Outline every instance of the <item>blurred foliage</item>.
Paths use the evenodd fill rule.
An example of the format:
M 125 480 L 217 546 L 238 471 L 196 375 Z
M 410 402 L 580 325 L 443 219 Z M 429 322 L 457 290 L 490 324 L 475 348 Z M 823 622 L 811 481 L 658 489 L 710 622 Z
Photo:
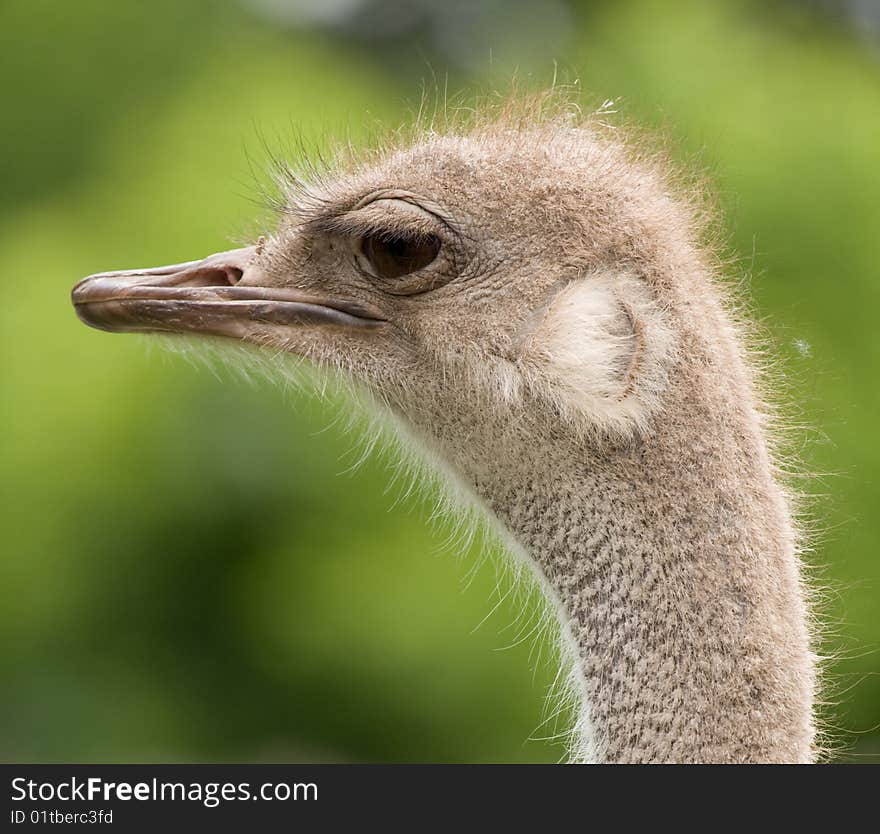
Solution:
M 213 760 L 556 761 L 563 753 L 544 696 L 555 672 L 547 643 L 519 634 L 522 604 L 506 593 L 490 559 L 471 573 L 479 552 L 441 551 L 448 529 L 425 524 L 425 511 L 396 505 L 385 460 L 373 459 L 347 477 L 354 441 L 333 420 L 331 406 L 191 366 L 136 339 L 110 336 L 81 327 L 68 305 L 73 280 L 98 269 L 184 260 L 217 250 L 260 226 L 249 157 L 262 164 L 262 134 L 272 143 L 295 129 L 319 144 L 328 133 L 363 141 L 375 120 L 396 124 L 419 99 L 422 77 L 457 88 L 520 71 L 528 85 L 550 81 L 553 60 L 597 99 L 618 98 L 624 115 L 667 130 L 685 161 L 710 170 L 729 218 L 735 274 L 749 273 L 756 305 L 783 356 L 797 419 L 810 427 L 802 453 L 808 469 L 828 474 L 811 482 L 821 537 L 815 553 L 833 632 L 830 722 L 848 760 L 864 760 L 880 752 L 880 559 L 880 444 L 876 441 L 878 334 L 877 230 L 880 226 L 880 78 L 877 51 L 831 17 L 789 2 L 558 3 L 566 30 L 543 52 L 523 49 L 530 36 L 527 8 L 497 43 L 485 26 L 464 61 L 455 62 L 430 16 L 385 38 L 265 12 L 271 3 L 7 0 L 0 8 L 5 44 L 0 56 L 5 118 L 0 157 L 5 198 L 0 205 L 0 272 L 7 293 L 0 312 L 0 463 L 2 474 L 0 588 L 0 758 L 7 760 Z

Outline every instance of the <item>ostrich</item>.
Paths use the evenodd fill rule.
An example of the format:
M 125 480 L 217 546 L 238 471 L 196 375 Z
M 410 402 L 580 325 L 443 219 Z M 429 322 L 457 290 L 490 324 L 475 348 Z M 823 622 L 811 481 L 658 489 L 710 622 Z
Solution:
M 362 389 L 464 505 L 475 506 L 499 532 L 512 555 L 530 565 L 557 614 L 579 706 L 571 759 L 592 762 L 813 762 L 816 667 L 792 508 L 774 463 L 752 355 L 719 276 L 699 204 L 663 161 L 603 122 L 565 105 L 548 115 L 544 98 L 521 107 L 508 106 L 471 124 L 421 130 L 362 156 L 341 152 L 336 162 L 306 177 L 284 174 L 278 228 L 252 245 L 173 266 L 96 274 L 77 283 L 71 297 L 85 324 L 113 332 L 170 333 L 250 347 L 280 369 L 291 354 L 343 377 Z

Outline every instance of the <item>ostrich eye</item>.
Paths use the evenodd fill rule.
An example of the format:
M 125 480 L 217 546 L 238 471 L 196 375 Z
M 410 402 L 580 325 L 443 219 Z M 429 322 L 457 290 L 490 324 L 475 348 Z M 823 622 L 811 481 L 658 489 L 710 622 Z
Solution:
M 433 235 L 404 236 L 386 235 L 371 235 L 362 240 L 361 247 L 363 255 L 377 277 L 388 279 L 398 278 L 417 271 L 427 266 L 437 257 L 441 244 L 440 239 Z

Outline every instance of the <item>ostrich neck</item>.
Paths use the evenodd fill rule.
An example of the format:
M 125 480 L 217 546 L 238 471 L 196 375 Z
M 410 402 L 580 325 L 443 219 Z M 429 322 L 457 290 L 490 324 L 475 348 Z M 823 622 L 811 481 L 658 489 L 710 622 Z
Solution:
M 812 759 L 812 705 L 814 674 L 797 560 L 786 503 L 774 479 L 760 432 L 746 421 L 726 423 L 694 409 L 686 433 L 660 432 L 647 440 L 602 452 L 588 451 L 559 433 L 540 436 L 540 426 L 519 433 L 520 442 L 502 430 L 474 431 L 469 449 L 451 455 L 498 521 L 532 560 L 557 606 L 563 630 L 569 635 L 583 697 L 583 736 L 579 759 L 614 762 L 800 762 Z

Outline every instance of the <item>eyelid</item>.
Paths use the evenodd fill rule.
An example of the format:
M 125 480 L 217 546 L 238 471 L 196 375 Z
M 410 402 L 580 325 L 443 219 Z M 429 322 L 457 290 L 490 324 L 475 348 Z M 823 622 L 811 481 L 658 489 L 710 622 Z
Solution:
M 357 211 L 366 207 L 375 202 L 384 200 L 404 202 L 433 217 L 453 232 L 457 231 L 455 222 L 451 215 L 440 205 L 433 201 L 402 189 L 382 189 L 368 194 L 363 197 L 352 207 L 351 211 Z
M 304 225 L 311 230 L 320 233 L 359 237 L 397 231 L 402 233 L 434 235 L 449 241 L 459 236 L 448 213 L 438 205 L 403 190 L 383 189 L 364 196 L 347 211 L 317 217 Z
M 378 200 L 360 209 L 322 221 L 319 226 L 313 228 L 325 233 L 353 238 L 362 238 L 375 235 L 432 236 L 448 241 L 450 237 L 448 230 L 431 215 L 413 208 L 394 210 L 386 206 L 377 206 Z

